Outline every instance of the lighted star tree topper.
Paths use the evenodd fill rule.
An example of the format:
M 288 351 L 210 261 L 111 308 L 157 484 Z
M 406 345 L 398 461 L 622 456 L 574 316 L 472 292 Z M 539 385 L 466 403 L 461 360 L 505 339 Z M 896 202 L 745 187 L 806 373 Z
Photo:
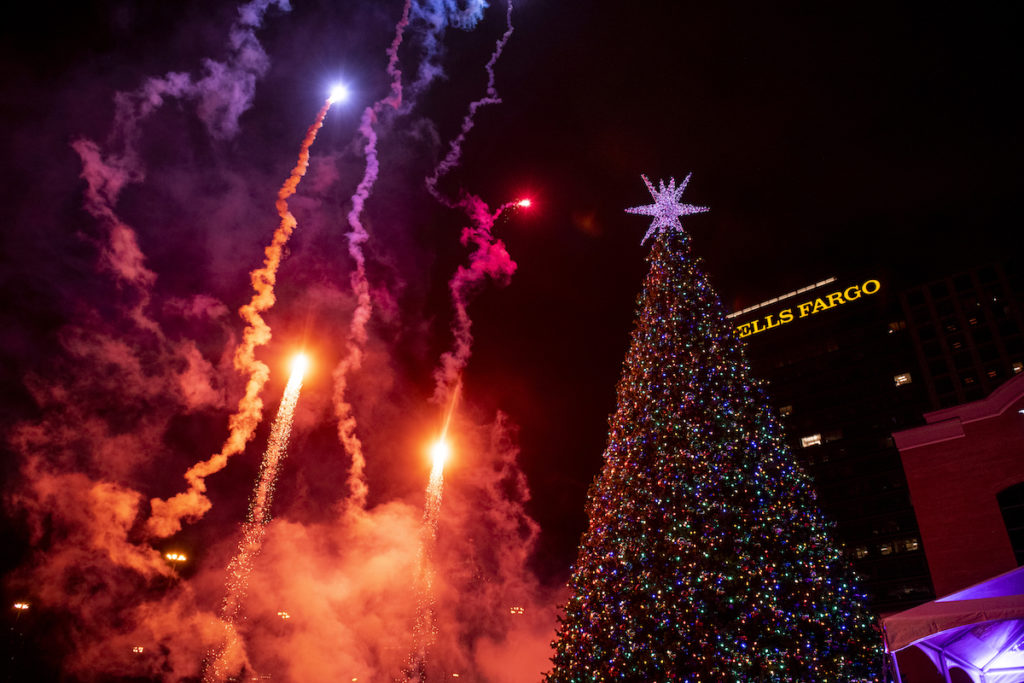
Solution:
M 638 301 L 635 326 L 623 369 L 602 468 L 588 492 L 588 523 L 570 581 L 571 595 L 557 633 L 548 681 L 585 683 L 617 681 L 872 681 L 881 659 L 865 600 L 817 507 L 811 482 L 788 451 L 781 427 L 748 367 L 742 345 L 691 249 L 678 217 L 707 210 L 679 202 L 690 176 L 681 184 L 659 182 L 658 190 L 644 177 L 655 203 L 628 210 L 655 218 L 644 240 L 654 237 L 648 274 Z
M 659 180 L 659 187 L 657 191 L 646 175 L 641 176 L 654 199 L 655 204 L 633 207 L 625 210 L 629 213 L 645 215 L 655 217 L 651 225 L 640 243 L 645 244 L 650 237 L 659 235 L 667 229 L 680 231 L 684 230 L 678 216 L 707 212 L 709 207 L 678 203 L 680 198 L 688 183 L 692 174 L 688 174 L 680 185 L 676 187 L 674 178 L 670 178 L 667 187 L 663 180 Z

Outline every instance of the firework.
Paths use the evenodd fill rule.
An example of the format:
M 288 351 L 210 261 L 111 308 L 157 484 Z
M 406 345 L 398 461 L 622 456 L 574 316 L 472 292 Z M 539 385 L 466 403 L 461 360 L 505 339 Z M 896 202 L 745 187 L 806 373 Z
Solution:
M 189 489 L 167 500 L 155 499 L 151 501 L 153 515 L 147 522 L 147 530 L 156 537 L 166 537 L 180 530 L 182 518 L 194 519 L 203 515 L 212 505 L 205 495 L 207 477 L 223 469 L 231 456 L 242 452 L 262 418 L 263 403 L 261 393 L 269 377 L 269 367 L 255 357 L 256 349 L 271 341 L 271 329 L 262 316 L 276 301 L 274 287 L 284 248 L 298 223 L 288 207 L 288 199 L 294 194 L 308 167 L 310 150 L 333 102 L 342 97 L 336 86 L 319 111 L 301 143 L 297 161 L 289 176 L 279 190 L 275 206 L 280 217 L 280 223 L 267 247 L 263 266 L 249 273 L 254 292 L 250 302 L 239 309 L 239 314 L 246 323 L 241 342 L 235 350 L 233 361 L 235 369 L 248 377 L 244 394 L 229 421 L 229 434 L 220 451 L 209 458 L 192 466 L 184 475 Z
M 308 368 L 308 358 L 300 352 L 293 360 L 291 374 L 272 427 L 242 531 L 242 536 L 236 553 L 228 565 L 226 584 L 226 594 L 221 607 L 221 616 L 226 632 L 225 642 L 214 656 L 212 664 L 205 670 L 204 679 L 208 681 L 224 681 L 228 672 L 227 660 L 238 647 L 237 621 L 242 609 L 254 560 L 261 550 L 266 527 L 270 520 L 270 507 L 281 463 L 286 456 L 295 410 L 305 373 Z

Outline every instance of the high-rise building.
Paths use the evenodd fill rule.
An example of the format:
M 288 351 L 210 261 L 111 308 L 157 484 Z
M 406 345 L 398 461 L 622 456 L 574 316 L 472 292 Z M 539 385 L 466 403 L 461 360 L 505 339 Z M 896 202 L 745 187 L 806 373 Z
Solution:
M 923 548 L 899 455 L 891 436 L 893 431 L 921 423 L 923 384 L 915 381 L 917 365 L 901 311 L 899 294 L 884 275 L 868 272 L 861 277 L 824 280 L 731 314 L 744 340 L 755 376 L 768 380 L 768 393 L 785 421 L 792 449 L 816 483 L 820 507 L 837 523 L 836 534 L 856 565 L 876 611 L 889 613 L 934 598 Z
M 881 273 L 823 280 L 732 314 L 756 375 L 769 381 L 769 394 L 787 424 L 792 449 L 816 482 L 821 507 L 837 523 L 837 536 L 855 563 L 877 612 L 889 614 L 935 597 L 925 553 L 925 541 L 922 535 L 893 433 L 925 424 L 924 414 L 984 398 L 1016 374 L 1024 372 L 1024 282 L 1018 271 L 995 264 L 934 279 L 924 284 L 905 283 Z
M 1019 270 L 1010 270 L 996 264 L 960 273 L 905 290 L 900 297 L 909 334 L 920 361 L 920 379 L 925 388 L 928 406 L 934 410 L 974 401 L 987 396 L 1010 377 L 1024 371 L 1024 322 L 1021 302 L 1024 291 Z

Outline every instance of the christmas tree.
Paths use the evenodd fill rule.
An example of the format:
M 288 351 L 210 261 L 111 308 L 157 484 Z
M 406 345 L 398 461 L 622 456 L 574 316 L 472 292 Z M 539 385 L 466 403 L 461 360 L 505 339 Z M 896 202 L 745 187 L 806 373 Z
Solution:
M 878 639 L 849 564 L 830 539 L 830 528 L 818 510 L 811 482 L 786 447 L 781 426 L 749 369 L 742 346 L 691 248 L 678 216 L 708 210 L 678 202 L 689 178 L 655 187 L 644 177 L 656 203 L 627 210 L 655 217 L 644 241 L 653 238 L 649 273 L 638 301 L 635 327 L 619 385 L 602 468 L 588 494 L 588 520 L 570 582 L 571 594 L 558 630 L 549 681 L 557 683 L 615 681 L 872 681 L 881 662 Z

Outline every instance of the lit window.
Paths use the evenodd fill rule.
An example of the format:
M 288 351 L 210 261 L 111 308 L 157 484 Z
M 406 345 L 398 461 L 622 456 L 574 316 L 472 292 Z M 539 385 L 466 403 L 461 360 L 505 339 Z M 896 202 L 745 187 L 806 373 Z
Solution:
M 793 405 L 785 405 L 780 408 L 780 415 L 785 416 L 791 415 L 793 411 Z
M 909 384 L 912 382 L 911 373 L 901 373 L 894 376 L 894 382 L 896 386 L 901 386 Z
M 1018 361 L 1011 364 L 1011 368 L 1014 374 L 1018 374 L 1024 371 L 1024 363 Z
M 963 346 L 961 342 L 959 341 L 954 341 L 952 344 L 952 348 L 955 349 L 959 349 Z
M 889 555 L 893 553 L 893 545 L 890 543 L 879 544 L 879 551 L 882 556 Z
M 919 550 L 920 544 L 919 539 L 915 537 L 916 538 L 907 538 L 902 541 L 902 550 L 907 552 Z
M 891 334 L 896 332 L 901 331 L 906 329 L 906 322 L 902 320 L 898 321 L 892 322 L 889 325 L 889 333 Z
M 970 325 L 974 326 L 978 324 L 978 319 L 974 317 L 973 317 L 968 320 L 968 321 Z
M 969 385 L 969 384 L 973 384 L 975 382 L 975 378 L 971 376 L 967 376 L 962 378 L 963 379 L 963 383 Z
M 994 378 L 998 375 L 997 370 L 993 369 L 991 369 L 986 372 L 987 376 L 991 378 Z
M 821 444 L 821 433 L 807 436 L 801 438 L 801 446 L 804 448 Z
M 860 546 L 855 549 L 854 554 L 857 559 L 861 559 L 865 557 L 869 554 L 869 549 L 865 546 Z

